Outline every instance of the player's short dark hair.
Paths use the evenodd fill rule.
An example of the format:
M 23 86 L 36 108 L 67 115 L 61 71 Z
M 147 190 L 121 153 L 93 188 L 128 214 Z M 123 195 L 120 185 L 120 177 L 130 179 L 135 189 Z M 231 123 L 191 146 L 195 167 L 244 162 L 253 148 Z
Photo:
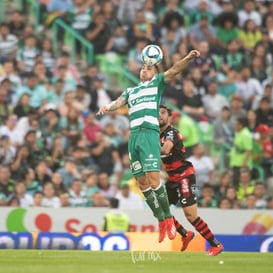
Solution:
M 247 125 L 247 121 L 246 117 L 242 116 L 240 116 L 236 118 L 236 121 L 244 127 L 248 126 Z
M 35 191 L 33 195 L 34 196 L 38 195 L 42 195 L 43 197 L 44 193 L 41 191 Z
M 230 111 L 230 108 L 227 106 L 223 106 L 222 109 L 222 111 Z
M 247 167 L 244 167 L 240 168 L 240 174 L 242 174 L 246 173 L 250 174 L 250 169 Z
M 4 22 L 3 21 L 0 25 L 0 28 L 4 27 L 9 28 L 9 27 L 8 23 Z
M 17 13 L 18 14 L 23 15 L 23 13 L 19 10 L 13 10 L 12 13 L 13 14 Z
M 160 105 L 160 109 L 161 108 L 165 109 L 168 113 L 168 116 L 172 116 L 172 110 L 166 106 L 164 105 Z
M 61 57 L 70 57 L 70 56 L 69 52 L 65 51 L 64 50 L 61 54 Z
M 110 198 L 110 200 L 109 200 L 111 208 L 118 208 L 119 206 L 119 199 L 115 198 Z
M 270 103 L 270 98 L 269 98 L 265 96 L 261 98 L 260 103 L 267 102 L 265 103 Z
M 160 70 L 158 66 L 159 65 L 154 65 L 155 68 L 158 74 L 160 71 Z

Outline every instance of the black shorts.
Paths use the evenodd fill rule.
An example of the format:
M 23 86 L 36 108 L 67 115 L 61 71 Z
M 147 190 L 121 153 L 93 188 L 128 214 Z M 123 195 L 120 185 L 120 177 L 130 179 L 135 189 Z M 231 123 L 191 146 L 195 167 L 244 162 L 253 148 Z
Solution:
M 196 185 L 196 179 L 194 174 L 191 175 L 183 178 L 178 182 L 173 182 L 167 181 L 165 185 L 167 191 L 169 202 L 169 204 L 177 205 L 178 201 L 182 207 L 187 207 L 197 203 L 197 198 L 195 193 Z

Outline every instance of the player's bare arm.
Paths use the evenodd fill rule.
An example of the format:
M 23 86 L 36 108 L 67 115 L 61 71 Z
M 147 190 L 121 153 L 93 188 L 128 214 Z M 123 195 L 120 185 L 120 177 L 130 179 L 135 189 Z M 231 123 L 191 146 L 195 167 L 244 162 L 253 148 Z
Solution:
M 164 155 L 169 155 L 174 145 L 172 141 L 171 140 L 167 140 L 167 142 L 166 140 L 161 148 L 161 154 Z
M 110 104 L 103 106 L 102 105 L 96 114 L 99 115 L 105 114 L 105 113 L 110 111 L 114 111 L 118 109 L 122 106 L 126 104 L 126 101 L 124 97 L 121 96 L 119 97 L 115 100 L 110 103 Z
M 169 69 L 164 73 L 164 81 L 167 83 L 171 82 L 177 74 L 181 73 L 187 66 L 191 60 L 200 56 L 200 52 L 196 50 L 193 50 L 189 52 L 188 55 L 181 60 L 177 62 Z

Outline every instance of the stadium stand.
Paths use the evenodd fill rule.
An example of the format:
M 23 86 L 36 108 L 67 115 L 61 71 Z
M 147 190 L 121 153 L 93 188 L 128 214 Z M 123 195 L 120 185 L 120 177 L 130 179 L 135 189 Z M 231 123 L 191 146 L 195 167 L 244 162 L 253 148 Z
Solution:
M 250 194 L 255 194 L 255 185 L 261 183 L 266 187 L 265 199 L 273 197 L 273 72 L 273 1 L 194 0 L 171 0 L 167 1 L 147 0 L 136 1 L 108 0 L 101 1 L 97 0 L 2 0 L 0 5 L 0 206 L 47 206 L 51 207 L 70 206 L 108 207 L 109 199 L 119 196 L 120 184 L 127 182 L 131 190 L 140 194 L 130 173 L 127 148 L 129 130 L 126 107 L 106 117 L 98 117 L 94 114 L 100 106 L 119 96 L 124 89 L 138 82 L 138 72 L 141 65 L 140 54 L 146 44 L 153 43 L 160 45 L 164 53 L 164 60 L 159 69 L 164 71 L 194 47 L 201 52 L 201 57 L 192 63 L 184 73 L 166 87 L 162 101 L 174 112 L 173 123 L 185 137 L 185 144 L 190 156 L 195 156 L 196 168 L 204 173 L 214 172 L 209 181 L 202 181 L 203 185 L 211 185 L 217 207 L 223 198 L 230 198 L 226 194 L 230 187 L 234 187 L 242 197 L 242 182 L 234 180 L 234 176 L 246 171 L 250 173 L 251 192 L 245 192 L 243 200 Z M 229 183 L 219 192 L 222 174 L 229 178 Z M 203 144 L 202 154 L 191 155 L 197 143 Z M 245 147 L 243 132 L 248 132 L 251 146 Z M 239 200 L 233 201 L 235 208 L 246 208 Z M 35 202 L 35 196 L 43 195 L 43 202 Z M 238 119 L 245 121 L 241 127 L 237 124 Z M 243 159 L 249 148 L 248 162 Z M 66 202 L 62 202 L 63 197 L 68 195 Z

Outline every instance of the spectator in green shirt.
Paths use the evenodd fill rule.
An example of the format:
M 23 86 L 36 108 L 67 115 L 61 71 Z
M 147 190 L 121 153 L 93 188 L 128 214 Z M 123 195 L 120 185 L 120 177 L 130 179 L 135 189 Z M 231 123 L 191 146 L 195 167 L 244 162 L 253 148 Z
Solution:
M 237 27 L 234 24 L 232 19 L 228 19 L 228 17 L 223 23 L 223 25 L 217 27 L 216 31 L 216 35 L 219 39 L 222 47 L 225 49 L 230 41 L 233 40 L 237 40 L 239 36 L 239 32 Z
M 254 182 L 251 178 L 251 173 L 249 169 L 247 168 L 242 168 L 239 173 L 239 178 L 237 184 L 238 184 L 237 195 L 237 199 L 238 199 L 240 203 L 240 207 L 244 207 L 246 206 L 247 196 L 254 193 Z
M 246 60 L 243 52 L 240 51 L 240 45 L 238 41 L 236 40 L 230 40 L 227 45 L 226 50 L 227 48 L 227 51 L 223 59 L 222 69 L 225 74 L 226 74 L 230 71 L 228 70 L 234 69 L 238 71 L 240 71 L 240 70 L 246 62 Z
M 186 154 L 188 158 L 192 153 L 192 149 L 195 145 L 199 143 L 199 136 L 197 128 L 194 122 L 189 116 L 185 115 L 181 116 L 179 112 L 173 111 L 172 116 L 172 125 L 176 127 L 182 135 L 185 148 L 186 148 Z
M 254 47 L 257 43 L 261 41 L 261 37 L 262 37 L 261 31 L 257 29 L 257 26 L 256 26 L 254 21 L 250 19 L 249 19 L 245 21 L 244 27 L 239 33 L 239 37 L 241 40 L 243 44 L 243 48 L 248 51 L 253 52 Z
M 208 0 L 200 0 L 197 6 L 193 11 L 190 16 L 191 25 L 192 24 L 198 23 L 201 19 L 202 16 L 207 16 L 210 22 L 212 22 L 214 18 L 213 14 L 212 13 L 209 9 Z
M 251 155 L 253 146 L 253 141 L 252 136 L 249 130 L 246 126 L 246 119 L 243 117 L 238 117 L 235 121 L 234 126 L 235 134 L 233 144 L 230 155 L 230 166 L 232 167 L 233 173 L 233 183 L 234 185 L 238 190 L 239 182 L 237 179 L 238 178 L 240 173 L 240 169 L 246 167 L 251 168 L 252 166 L 252 159 Z

